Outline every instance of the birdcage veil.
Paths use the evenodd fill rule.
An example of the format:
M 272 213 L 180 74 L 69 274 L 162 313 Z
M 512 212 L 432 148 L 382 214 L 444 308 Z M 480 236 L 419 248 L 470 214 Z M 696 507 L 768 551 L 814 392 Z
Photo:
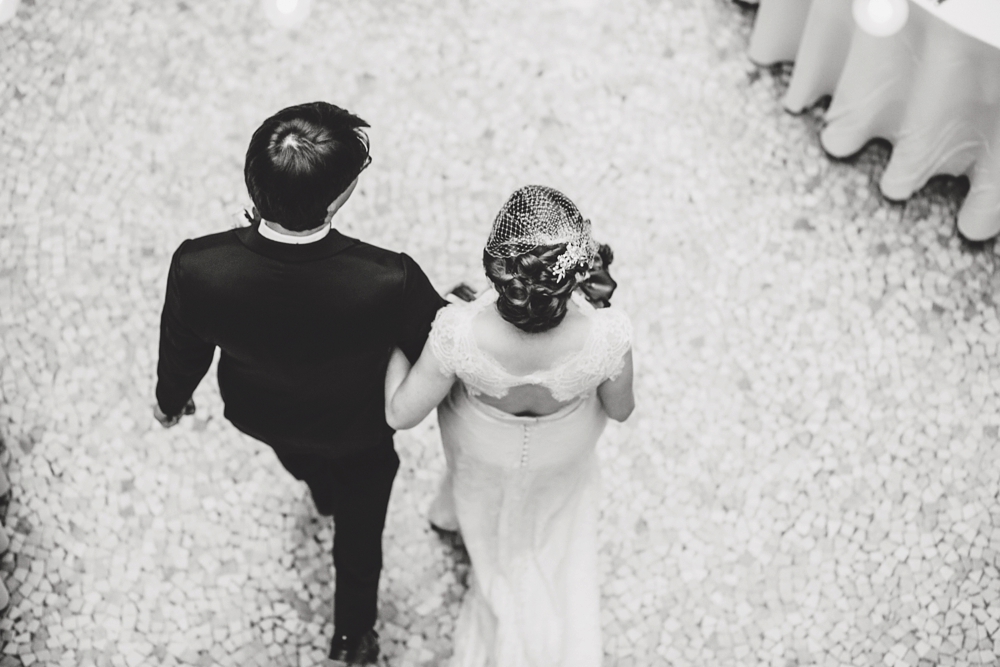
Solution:
M 591 262 L 597 253 L 598 245 L 592 236 L 590 221 L 584 219 L 575 205 L 562 193 L 548 186 L 531 185 L 520 188 L 513 193 L 498 213 L 486 244 L 486 250 L 492 257 L 505 258 L 519 256 L 540 246 L 567 244 L 566 251 L 560 255 L 552 270 L 560 280 L 573 268 Z

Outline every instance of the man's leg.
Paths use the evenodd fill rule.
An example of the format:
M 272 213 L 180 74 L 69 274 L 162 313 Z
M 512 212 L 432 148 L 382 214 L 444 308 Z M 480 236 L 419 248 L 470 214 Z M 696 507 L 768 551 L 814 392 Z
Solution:
M 378 585 L 382 566 L 382 535 L 392 484 L 400 463 L 390 440 L 375 451 L 330 460 L 308 455 L 294 455 L 286 452 L 278 453 L 279 460 L 292 475 L 307 484 L 319 513 L 334 518 L 334 542 L 333 555 L 336 578 L 334 609 L 335 634 L 329 655 L 349 664 L 367 664 L 374 661 L 379 651 L 377 635 L 373 631 L 377 616 Z
M 333 484 L 331 496 L 334 521 L 334 539 L 333 556 L 336 573 L 336 583 L 334 617 L 335 633 L 355 637 L 367 632 L 374 627 L 377 617 L 377 594 L 382 565 L 382 535 L 393 481 L 399 466 L 399 459 L 391 445 L 374 452 L 353 456 L 331 463 L 332 480 Z
M 297 479 L 306 483 L 318 512 L 324 516 L 331 516 L 333 512 L 333 495 L 336 484 L 332 482 L 332 476 L 330 470 L 337 463 L 316 456 L 275 450 L 278 459 L 285 469 Z

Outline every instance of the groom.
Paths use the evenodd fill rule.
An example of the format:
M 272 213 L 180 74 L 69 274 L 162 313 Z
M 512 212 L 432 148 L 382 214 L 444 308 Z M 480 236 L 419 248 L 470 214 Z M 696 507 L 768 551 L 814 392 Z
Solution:
M 221 349 L 217 375 L 227 417 L 239 430 L 271 446 L 285 469 L 308 485 L 319 514 L 334 516 L 333 560 L 336 572 L 334 635 L 329 657 L 350 664 L 374 663 L 379 651 L 376 631 L 377 591 L 382 562 L 381 539 L 391 488 L 399 463 L 384 415 L 383 382 L 391 349 L 396 345 L 415 363 L 437 311 L 445 303 L 412 258 L 341 235 L 330 221 L 349 198 L 370 161 L 365 121 L 332 104 L 318 102 L 286 108 L 266 120 L 253 135 L 245 159 L 245 181 L 255 206 L 251 226 L 183 241 L 170 264 L 161 323 L 155 417 L 167 428 L 195 410 L 191 396 L 212 362 L 215 346 Z

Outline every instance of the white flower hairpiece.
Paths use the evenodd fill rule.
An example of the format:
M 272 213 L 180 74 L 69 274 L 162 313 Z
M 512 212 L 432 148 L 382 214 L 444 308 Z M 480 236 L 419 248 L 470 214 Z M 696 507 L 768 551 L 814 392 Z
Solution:
M 566 249 L 559 257 L 551 270 L 560 283 L 564 280 L 568 271 L 582 264 L 590 264 L 597 252 L 597 244 L 588 233 L 568 243 Z

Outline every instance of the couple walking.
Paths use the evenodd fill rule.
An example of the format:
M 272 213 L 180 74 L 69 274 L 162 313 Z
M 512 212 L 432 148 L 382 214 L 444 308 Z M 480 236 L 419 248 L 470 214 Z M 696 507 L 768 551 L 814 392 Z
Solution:
M 331 104 L 319 102 L 286 108 L 265 121 L 252 137 L 246 156 L 245 180 L 255 206 L 251 226 L 184 241 L 170 264 L 160 335 L 156 417 L 167 428 L 195 410 L 191 396 L 220 347 L 218 375 L 227 418 L 241 431 L 271 446 L 286 470 L 307 484 L 320 515 L 333 515 L 335 571 L 333 664 L 370 664 L 378 658 L 377 593 L 382 561 L 381 539 L 392 483 L 400 463 L 393 445 L 394 429 L 411 428 L 436 408 L 448 467 L 429 519 L 438 530 L 460 531 L 472 562 L 471 583 L 455 630 L 453 666 L 597 667 L 601 660 L 596 531 L 598 475 L 595 446 L 608 418 L 624 420 L 632 410 L 631 326 L 625 313 L 605 307 L 614 285 L 604 270 L 611 252 L 593 240 L 589 226 L 572 202 L 552 188 L 531 185 L 514 192 L 497 217 L 483 252 L 484 268 L 494 287 L 471 301 L 447 305 L 412 258 L 342 235 L 330 224 L 370 162 L 365 121 Z

